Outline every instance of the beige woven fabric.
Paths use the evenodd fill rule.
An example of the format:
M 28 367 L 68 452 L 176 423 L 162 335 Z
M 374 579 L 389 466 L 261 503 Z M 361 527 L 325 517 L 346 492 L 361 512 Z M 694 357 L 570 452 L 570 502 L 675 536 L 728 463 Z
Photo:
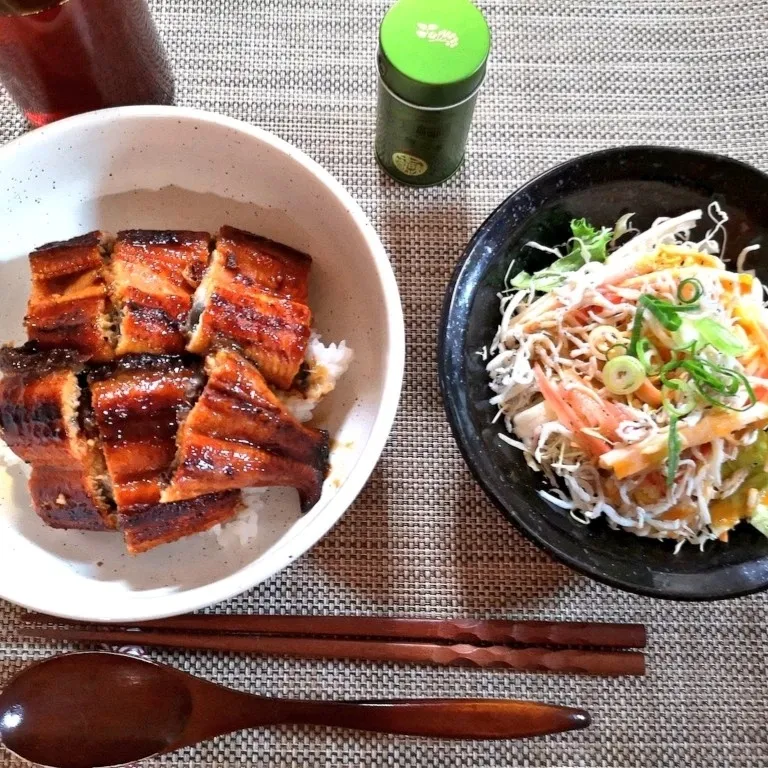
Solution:
M 522 742 L 460 743 L 277 727 L 233 736 L 154 762 L 159 766 L 416 766 L 632 768 L 679 765 L 694 768 L 755 768 L 768 764 L 768 663 L 765 657 L 768 596 L 708 605 L 682 605 L 639 598 L 598 585 L 556 564 L 516 532 L 486 500 L 466 470 L 450 436 L 437 389 L 435 340 L 443 290 L 469 236 L 491 210 L 520 183 L 550 166 L 580 153 L 620 144 L 658 143 L 721 151 L 768 170 L 768 0 L 483 0 L 494 36 L 490 73 L 479 102 L 466 166 L 447 186 L 427 190 L 407 189 L 383 177 L 373 158 L 376 31 L 386 4 L 378 0 L 154 0 L 154 11 L 177 71 L 178 103 L 213 110 L 263 126 L 303 149 L 341 179 L 372 219 L 389 251 L 402 293 L 408 333 L 407 373 L 399 417 L 381 463 L 354 507 L 320 545 L 279 576 L 218 610 L 620 620 L 646 621 L 650 629 L 649 674 L 644 680 L 597 679 L 353 663 L 304 662 L 207 653 L 156 653 L 152 656 L 217 681 L 264 694 L 338 698 L 417 695 L 522 697 L 584 706 L 593 713 L 594 725 L 584 732 Z M 55 650 L 24 645 L 14 639 L 15 608 L 0 605 L 0 685 L 20 667 Z M 0 138 L 8 140 L 25 130 L 11 104 L 0 103 Z M 0 766 L 17 765 L 0 749 Z

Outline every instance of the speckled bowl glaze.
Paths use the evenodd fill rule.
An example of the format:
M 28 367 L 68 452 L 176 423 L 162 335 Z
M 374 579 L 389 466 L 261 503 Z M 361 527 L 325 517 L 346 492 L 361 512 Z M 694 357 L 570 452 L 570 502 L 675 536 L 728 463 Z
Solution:
M 136 557 L 126 555 L 119 535 L 46 529 L 30 506 L 24 466 L 10 466 L 0 472 L 0 597 L 35 610 L 83 620 L 132 621 L 177 614 L 207 606 L 245 591 L 291 563 L 324 535 L 351 504 L 372 472 L 389 434 L 399 400 L 404 364 L 404 335 L 402 309 L 394 276 L 379 238 L 354 200 L 327 172 L 300 151 L 268 133 L 238 121 L 196 110 L 166 107 L 128 107 L 82 115 L 36 130 L 0 149 L 0 214 L 3 236 L 0 246 L 0 337 L 3 342 L 24 340 L 22 324 L 29 287 L 28 252 L 38 245 L 98 228 L 113 232 L 122 228 L 205 229 L 213 232 L 226 223 L 265 235 L 312 254 L 311 299 L 315 325 L 325 342 L 346 340 L 356 353 L 354 361 L 338 387 L 317 410 L 315 423 L 329 430 L 334 438 L 330 475 L 319 504 L 301 517 L 294 491 L 269 492 L 265 511 L 259 513 L 257 539 L 245 546 L 233 535 L 221 547 L 212 533 L 195 536 Z
M 585 217 L 597 225 L 612 225 L 620 215 L 634 210 L 636 224 L 645 228 L 658 216 L 671 216 L 718 201 L 730 215 L 726 256 L 733 259 L 746 244 L 761 243 L 763 251 L 751 263 L 764 283 L 768 280 L 768 177 L 754 168 L 724 157 L 685 150 L 648 147 L 611 149 L 572 160 L 534 179 L 505 200 L 475 234 L 458 266 L 446 296 L 439 339 L 440 380 L 448 417 L 464 458 L 487 494 L 512 522 L 555 557 L 576 570 L 615 587 L 650 596 L 690 600 L 702 600 L 735 597 L 768 588 L 768 540 L 746 523 L 737 527 L 728 544 L 715 543 L 702 550 L 686 546 L 675 556 L 672 545 L 612 530 L 601 520 L 584 527 L 539 497 L 543 477 L 529 469 L 520 452 L 498 439 L 499 426 L 490 424 L 496 410 L 489 403 L 490 392 L 484 361 L 475 353 L 491 342 L 499 323 L 498 298 L 510 258 L 528 240 L 554 245 L 567 239 L 570 218 Z M 534 256 L 529 264 L 519 264 L 530 271 L 546 266 L 546 256 Z

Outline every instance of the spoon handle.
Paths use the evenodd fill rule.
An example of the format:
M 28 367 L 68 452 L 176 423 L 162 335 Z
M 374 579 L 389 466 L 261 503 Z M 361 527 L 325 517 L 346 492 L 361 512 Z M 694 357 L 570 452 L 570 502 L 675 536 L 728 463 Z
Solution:
M 282 723 L 328 726 L 403 735 L 450 738 L 489 739 L 508 739 L 529 737 L 585 728 L 590 724 L 590 715 L 584 710 L 535 702 L 486 699 L 421 699 L 336 702 L 314 701 L 286 701 L 281 716 Z

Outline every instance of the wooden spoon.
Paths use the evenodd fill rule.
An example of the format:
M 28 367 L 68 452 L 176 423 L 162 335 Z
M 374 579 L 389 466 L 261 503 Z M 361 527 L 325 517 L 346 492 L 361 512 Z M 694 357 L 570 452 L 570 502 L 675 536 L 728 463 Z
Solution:
M 173 750 L 240 729 L 279 724 L 304 724 L 349 728 L 398 734 L 454 738 L 501 739 L 527 737 L 584 728 L 591 722 L 584 710 L 532 702 L 485 699 L 430 699 L 333 702 L 266 698 L 232 690 L 147 660 L 118 653 L 86 652 L 55 656 L 27 667 L 11 680 L 0 695 L 0 739 L 9 750 L 30 761 L 55 768 L 99 768 L 124 764 Z

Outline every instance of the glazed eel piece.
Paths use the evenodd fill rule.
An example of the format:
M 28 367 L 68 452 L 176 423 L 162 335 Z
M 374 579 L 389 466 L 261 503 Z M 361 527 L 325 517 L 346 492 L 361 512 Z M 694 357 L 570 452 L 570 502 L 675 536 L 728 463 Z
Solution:
M 105 361 L 113 358 L 114 336 L 111 305 L 104 280 L 104 255 L 109 243 L 107 236 L 98 230 L 66 241 L 52 242 L 37 249 L 29 255 L 32 284 L 25 320 L 29 340 L 36 341 L 41 349 L 74 349 L 93 361 Z
M 0 348 L 0 370 L 4 374 L 0 384 L 0 435 L 10 449 L 31 466 L 30 490 L 34 507 L 39 516 L 51 527 L 93 530 L 108 530 L 115 527 L 113 507 L 107 496 L 105 469 L 97 441 L 89 432 L 87 396 L 82 387 L 80 376 L 84 355 L 72 350 L 41 351 L 34 341 L 18 349 Z
M 199 363 L 177 356 L 129 355 L 93 370 L 88 376 L 95 419 L 97 423 L 117 510 L 118 527 L 123 531 L 129 553 L 137 553 L 191 534 L 203 531 L 234 516 L 240 504 L 239 492 L 216 493 L 174 503 L 162 504 L 160 500 L 176 451 L 176 436 L 179 418 L 188 410 L 203 384 Z
M 100 230 L 65 241 L 48 243 L 29 254 L 32 286 L 25 322 L 30 339 L 38 342 L 43 349 L 64 348 L 76 349 L 95 362 L 103 362 L 129 353 L 176 354 L 183 352 L 186 343 L 188 318 L 192 305 L 192 295 L 199 284 L 209 258 L 211 236 L 207 232 L 148 230 L 126 230 L 118 233 L 114 242 Z
M 162 501 L 176 501 L 207 493 L 250 487 L 286 486 L 298 488 L 302 511 L 307 511 L 319 500 L 328 468 L 329 440 L 327 432 L 307 427 L 298 422 L 271 391 L 258 369 L 237 352 L 222 350 L 206 360 L 208 379 L 201 395 L 179 430 L 176 466 L 169 485 L 162 493 Z
M 210 351 L 225 348 L 237 348 L 257 366 L 266 380 L 281 389 L 289 390 L 303 362 L 310 335 L 311 312 L 308 306 L 308 281 L 311 259 L 308 255 L 275 242 L 232 227 L 221 227 L 210 265 L 195 296 L 192 314 L 192 331 L 187 350 L 203 355 Z
M 185 349 L 188 317 L 192 306 L 192 295 L 199 284 L 209 258 L 210 235 L 206 232 L 146 230 L 126 230 L 118 232 L 106 269 L 108 288 L 119 317 L 119 337 L 116 349 L 116 355 L 147 353 L 154 354 L 181 354 Z

